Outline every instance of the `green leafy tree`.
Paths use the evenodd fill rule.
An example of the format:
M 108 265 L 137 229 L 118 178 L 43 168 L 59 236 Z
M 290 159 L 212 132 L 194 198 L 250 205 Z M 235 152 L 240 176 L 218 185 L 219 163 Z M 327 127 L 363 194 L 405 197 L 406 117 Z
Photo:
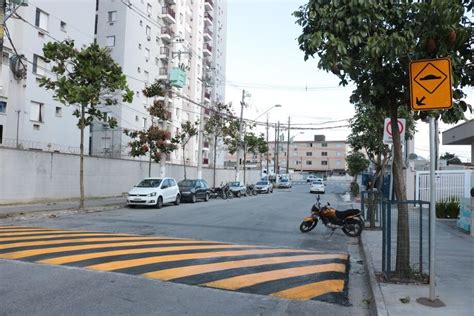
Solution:
M 173 139 L 172 138 L 172 143 L 180 145 L 182 149 L 183 153 L 184 180 L 185 179 L 187 179 L 186 170 L 186 160 L 185 149 L 187 144 L 188 144 L 192 137 L 197 136 L 198 132 L 199 121 L 195 121 L 194 123 L 187 121 L 181 124 L 181 131 L 177 133 Z
M 43 48 L 43 53 L 46 63 L 52 63 L 51 71 L 55 77 L 44 77 L 40 79 L 40 86 L 53 91 L 54 98 L 66 106 L 72 105 L 77 107 L 73 114 L 79 119 L 77 125 L 80 131 L 80 209 L 84 209 L 84 129 L 96 120 L 106 121 L 112 127 L 117 126 L 117 121 L 111 117 L 107 117 L 105 113 L 99 110 L 99 106 L 106 105 L 115 105 L 119 102 L 132 102 L 133 92 L 128 88 L 126 78 L 121 68 L 111 57 L 108 50 L 101 48 L 94 42 L 81 50 L 75 48 L 73 40 L 66 40 L 62 42 L 49 42 Z
M 307 4 L 294 13 L 298 23 L 302 28 L 302 33 L 298 39 L 300 49 L 304 51 L 306 60 L 317 55 L 319 68 L 333 72 L 340 80 L 340 85 L 347 85 L 351 80 L 356 87 L 351 96 L 350 101 L 355 104 L 360 103 L 375 107 L 382 107 L 390 113 L 393 129 L 394 160 L 393 164 L 394 182 L 394 189 L 397 200 L 406 200 L 406 196 L 401 143 L 397 123 L 399 108 L 409 106 L 409 84 L 408 67 L 411 60 L 445 57 L 450 57 L 452 62 L 453 108 L 445 111 L 434 111 L 429 114 L 440 118 L 447 123 L 454 123 L 464 118 L 464 112 L 472 107 L 465 102 L 463 87 L 472 86 L 474 78 L 472 65 L 473 47 L 473 29 L 471 21 L 465 16 L 465 12 L 471 12 L 474 2 L 467 0 L 453 0 L 421 2 L 363 1 L 333 1 L 309 0 Z M 410 253 L 408 222 L 408 207 L 399 203 L 398 209 L 396 273 L 400 276 L 408 276 L 410 271 L 409 259 Z M 427 112 L 415 113 L 414 118 L 427 117 Z
M 346 157 L 347 167 L 348 165 L 348 174 L 352 176 L 353 176 L 353 182 L 356 182 L 357 180 L 358 175 L 364 171 L 369 167 L 370 163 L 368 159 L 366 159 L 363 153 L 357 151 L 350 154 Z
M 213 136 L 213 144 L 214 148 L 213 153 L 214 157 L 213 162 L 213 186 L 216 187 L 216 164 L 217 146 L 219 138 L 223 138 L 224 136 L 225 128 L 227 125 L 230 117 L 231 118 L 235 116 L 231 109 L 231 106 L 228 104 L 217 103 L 210 107 L 210 116 L 205 124 L 204 128 L 204 132 L 206 136 Z
M 158 80 L 143 89 L 142 93 L 148 98 L 154 98 L 152 105 L 147 108 L 147 110 L 152 117 L 152 124 L 147 130 L 133 130 L 125 129 L 124 133 L 132 139 L 128 144 L 130 148 L 130 156 L 135 157 L 144 156 L 148 154 L 150 158 L 149 171 L 149 176 L 151 176 L 151 161 L 160 162 L 164 161 L 163 157 L 177 149 L 177 146 L 171 142 L 171 133 L 155 124 L 153 120 L 154 118 L 161 122 L 165 122 L 170 119 L 169 110 L 165 105 L 163 101 L 156 99 L 156 97 L 163 97 L 170 88 L 167 82 L 162 80 Z
M 452 154 L 448 152 L 447 152 L 439 157 L 439 158 L 447 161 L 447 165 L 452 164 L 460 164 L 462 163 L 460 159 L 454 154 Z

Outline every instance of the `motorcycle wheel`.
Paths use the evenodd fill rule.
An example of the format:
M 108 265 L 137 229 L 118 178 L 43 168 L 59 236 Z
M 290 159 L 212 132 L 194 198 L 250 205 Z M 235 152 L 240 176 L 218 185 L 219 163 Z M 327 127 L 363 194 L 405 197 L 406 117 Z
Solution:
M 346 223 L 342 228 L 343 231 L 347 236 L 352 237 L 356 237 L 360 235 L 363 229 L 363 227 L 361 221 L 357 220 L 350 220 L 346 222 Z
M 303 221 L 300 226 L 300 230 L 302 233 L 306 233 L 309 232 L 315 228 L 317 224 L 317 221 L 309 222 L 307 222 Z

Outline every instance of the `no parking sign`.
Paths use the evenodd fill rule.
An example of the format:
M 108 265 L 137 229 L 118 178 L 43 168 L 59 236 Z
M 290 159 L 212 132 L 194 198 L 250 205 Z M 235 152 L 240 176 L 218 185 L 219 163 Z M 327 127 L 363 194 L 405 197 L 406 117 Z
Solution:
M 383 143 L 386 144 L 391 144 L 393 143 L 392 134 L 392 126 L 391 119 L 389 118 L 385 118 L 384 125 Z M 404 119 L 398 119 L 398 129 L 402 142 L 403 142 L 405 135 L 406 120 Z

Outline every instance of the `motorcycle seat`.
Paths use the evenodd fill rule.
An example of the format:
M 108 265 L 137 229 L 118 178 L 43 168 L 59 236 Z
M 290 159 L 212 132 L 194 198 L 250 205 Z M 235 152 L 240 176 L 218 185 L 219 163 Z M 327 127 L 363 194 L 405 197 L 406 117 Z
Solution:
M 336 211 L 336 217 L 340 219 L 344 219 L 350 216 L 356 215 L 360 213 L 360 210 L 356 209 L 347 209 L 349 210 L 341 211 Z

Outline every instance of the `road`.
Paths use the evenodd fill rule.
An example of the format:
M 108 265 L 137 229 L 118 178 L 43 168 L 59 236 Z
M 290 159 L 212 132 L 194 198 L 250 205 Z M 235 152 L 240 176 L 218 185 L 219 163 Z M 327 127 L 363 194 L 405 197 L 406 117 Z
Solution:
M 174 206 L 167 206 L 159 210 L 151 208 L 135 209 L 125 208 L 97 213 L 64 215 L 54 218 L 37 217 L 20 220 L 3 220 L 0 225 L 9 227 L 0 229 L 0 288 L 0 314 L 126 314 L 147 315 L 151 314 L 184 315 L 287 314 L 356 315 L 368 314 L 368 287 L 357 239 L 348 237 L 337 231 L 332 235 L 322 226 L 307 234 L 300 233 L 298 227 L 303 217 L 307 215 L 317 196 L 309 194 L 307 185 L 296 185 L 292 189 L 276 190 L 271 194 Z M 346 183 L 328 182 L 327 193 L 321 198 L 342 209 L 346 207 L 338 196 L 348 188 Z

